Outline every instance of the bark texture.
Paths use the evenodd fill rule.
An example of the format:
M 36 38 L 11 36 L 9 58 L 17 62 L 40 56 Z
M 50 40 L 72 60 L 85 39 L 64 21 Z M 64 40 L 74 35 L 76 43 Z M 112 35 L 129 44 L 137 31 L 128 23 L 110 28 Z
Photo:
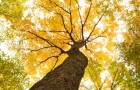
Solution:
M 66 59 L 62 64 L 50 72 L 39 81 L 30 88 L 29 90 L 78 90 L 79 86 L 79 85 L 84 74 L 84 71 L 88 63 L 87 57 L 82 53 L 78 50 L 80 49 L 72 48 L 74 49 L 71 49 L 68 53 L 69 56 Z

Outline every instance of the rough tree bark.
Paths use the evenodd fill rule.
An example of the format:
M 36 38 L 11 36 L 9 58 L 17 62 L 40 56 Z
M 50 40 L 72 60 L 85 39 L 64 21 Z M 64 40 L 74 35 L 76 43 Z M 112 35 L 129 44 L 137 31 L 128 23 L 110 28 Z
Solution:
M 68 55 L 69 55 L 62 64 L 50 72 L 39 81 L 30 88 L 29 90 L 78 90 L 80 82 L 84 74 L 84 71 L 88 63 L 87 57 L 81 52 L 80 52 L 78 48 L 72 48 L 68 51 Z

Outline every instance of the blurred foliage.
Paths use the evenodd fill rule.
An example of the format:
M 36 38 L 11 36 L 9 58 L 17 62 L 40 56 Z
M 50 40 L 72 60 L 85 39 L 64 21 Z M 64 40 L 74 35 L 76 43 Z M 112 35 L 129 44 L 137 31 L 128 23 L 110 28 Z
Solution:
M 23 89 L 27 88 L 28 84 L 26 75 L 27 75 L 25 71 L 26 71 L 23 67 L 18 61 L 14 62 L 13 61 L 13 60 L 7 57 L 4 56 L 6 55 L 1 55 L 0 58 L 0 90 L 25 90 Z
M 128 44 L 128 42 L 124 42 L 120 44 L 119 45 L 121 51 L 121 55 L 124 60 L 124 63 L 125 61 L 130 68 L 131 76 L 133 76 L 133 82 L 135 83 L 136 87 L 136 88 L 140 88 L 140 38 L 136 38 L 134 39 L 133 37 L 133 42 L 129 42 Z
M 118 60 L 107 62 L 104 64 L 102 63 L 106 61 L 101 59 L 97 57 L 95 58 L 90 58 L 89 61 L 87 68 L 85 70 L 85 74 L 83 80 L 81 82 L 80 89 L 78 90 L 93 90 L 91 89 L 98 90 L 114 90 L 118 89 L 127 90 L 136 90 L 135 88 L 135 84 L 132 83 L 134 83 L 133 79 L 134 81 L 132 74 L 131 76 L 131 71 L 129 70 L 124 62 L 118 62 Z M 86 84 L 88 81 L 88 85 Z
M 26 0 L 1 0 L 0 3 L 0 16 L 3 17 L 3 16 L 12 21 L 15 20 L 13 21 L 21 19 L 22 15 L 23 17 L 23 12 L 25 8 L 25 4 L 24 6 L 25 1 L 28 1 Z
M 21 62 L 22 61 L 19 61 L 17 57 L 11 58 L 12 56 L 10 55 L 12 51 L 7 47 L 10 46 L 16 43 L 17 43 L 17 34 L 19 34 L 19 32 L 15 32 L 17 31 L 15 29 L 11 27 L 14 23 L 22 19 L 24 10 L 25 10 L 25 5 L 24 5 L 27 0 L 0 0 L 0 34 L 0 50 L 1 48 L 0 55 L 1 53 L 0 58 L 0 90 L 24 90 L 26 87 L 27 89 L 28 83 L 26 71 Z M 16 42 L 15 40 L 16 38 Z M 3 54 L 4 53 L 6 54 Z
M 122 16 L 122 18 L 124 21 L 126 25 L 126 29 L 127 35 L 126 33 L 125 38 L 124 42 L 123 42 L 118 45 L 120 50 L 121 55 L 120 55 L 124 60 L 124 61 L 128 66 L 131 73 L 132 78 L 133 76 L 133 80 L 135 87 L 135 89 L 138 90 L 140 89 L 140 18 L 139 20 L 140 16 L 140 2 L 136 0 L 131 0 L 129 4 L 130 4 L 131 8 L 126 10 Z

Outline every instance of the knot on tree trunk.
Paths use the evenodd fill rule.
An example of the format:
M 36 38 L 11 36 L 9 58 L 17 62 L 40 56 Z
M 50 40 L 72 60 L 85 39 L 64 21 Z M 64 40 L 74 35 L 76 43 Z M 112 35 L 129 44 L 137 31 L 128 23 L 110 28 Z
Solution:
M 86 44 L 86 41 L 81 41 L 77 42 L 73 42 L 75 43 L 71 46 L 71 49 L 75 48 L 76 49 L 77 48 L 78 49 L 82 47 Z

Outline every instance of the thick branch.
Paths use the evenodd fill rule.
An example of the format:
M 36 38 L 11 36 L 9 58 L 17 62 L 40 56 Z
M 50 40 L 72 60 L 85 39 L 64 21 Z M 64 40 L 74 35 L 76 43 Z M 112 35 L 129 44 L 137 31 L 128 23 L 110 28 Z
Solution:
M 70 38 L 74 43 L 75 41 L 73 37 L 72 38 L 72 33 L 70 33 L 66 27 L 63 15 L 59 13 L 55 13 L 61 16 L 62 21 L 64 28 L 70 37 Z
M 65 53 L 65 51 L 61 48 L 56 45 L 50 41 L 34 33 L 29 31 L 26 32 L 30 32 L 28 33 L 35 35 L 37 37 L 46 42 L 52 47 L 58 48 L 61 52 Z
M 85 45 L 85 49 L 91 53 L 92 55 L 94 52 L 88 48 L 87 43 Z
M 37 49 L 26 49 L 32 51 L 30 52 L 38 51 L 49 48 L 57 48 L 56 46 L 46 46 L 48 47 L 44 47 Z M 64 53 L 64 51 L 63 51 L 58 48 L 61 52 Z
M 51 48 L 53 46 L 47 46 L 49 47 L 44 47 L 37 49 L 26 49 L 32 51 L 30 52 L 35 51 L 39 51 L 47 48 Z
M 51 45 L 53 44 L 46 39 L 30 31 L 26 31 L 33 35 L 37 37 L 46 42 L 50 45 Z
M 55 4 L 55 5 L 63 10 L 69 14 L 70 16 L 71 29 L 70 33 L 68 30 L 66 26 L 64 18 L 62 14 L 55 12 L 54 13 L 60 16 L 62 20 L 62 25 L 63 23 L 64 28 L 66 31 L 66 33 L 67 33 L 72 41 L 75 42 L 74 38 L 72 36 L 73 29 L 72 25 L 73 27 L 72 21 L 72 17 L 71 10 L 69 8 L 70 11 L 69 12 L 62 7 L 57 4 L 58 3 L 51 1 L 53 0 L 48 0 L 51 2 Z M 38 5 L 44 8 L 46 10 L 52 12 L 49 10 L 45 7 L 41 5 Z M 56 31 L 59 32 L 65 32 L 65 31 Z M 51 30 L 51 32 L 52 32 L 52 31 Z M 54 32 L 54 31 L 53 30 L 53 32 Z

